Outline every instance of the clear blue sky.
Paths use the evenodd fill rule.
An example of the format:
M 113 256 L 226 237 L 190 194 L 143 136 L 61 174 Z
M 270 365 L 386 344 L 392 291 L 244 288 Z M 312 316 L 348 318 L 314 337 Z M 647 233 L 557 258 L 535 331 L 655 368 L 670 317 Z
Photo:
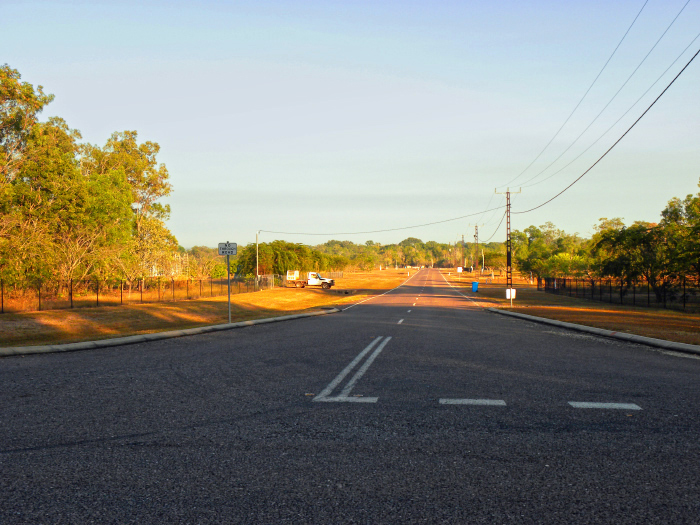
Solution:
M 502 197 L 492 195 L 527 167 L 552 137 L 585 92 L 641 8 L 644 0 L 609 2 L 292 2 L 43 2 L 3 0 L 0 21 L 0 61 L 20 71 L 23 79 L 57 96 L 42 116 L 60 115 L 88 141 L 102 145 L 113 131 L 137 130 L 141 139 L 158 142 L 174 188 L 170 228 L 183 246 L 254 242 L 256 230 L 333 233 L 386 229 L 448 219 L 502 204 Z M 628 136 L 601 164 L 552 204 L 528 214 L 512 216 L 515 230 L 550 221 L 565 230 L 588 236 L 599 217 L 656 221 L 669 198 L 698 192 L 700 170 L 700 57 Z M 692 0 L 637 73 L 589 131 L 548 171 L 526 184 L 566 149 L 606 104 L 682 8 L 687 0 L 649 0 L 629 35 L 572 119 L 542 156 L 512 187 L 524 189 L 514 201 L 513 211 L 528 209 L 553 196 L 581 173 L 625 131 L 700 46 L 700 38 L 613 130 L 570 166 L 543 183 L 533 185 L 576 157 L 627 111 L 700 32 L 700 1 Z M 262 241 L 279 238 L 313 245 L 331 238 L 392 243 L 410 236 L 451 243 L 463 234 L 470 240 L 475 222 L 483 223 L 481 240 L 495 232 L 501 211 L 439 225 L 386 233 L 316 236 L 263 234 Z M 504 224 L 493 239 L 504 239 Z

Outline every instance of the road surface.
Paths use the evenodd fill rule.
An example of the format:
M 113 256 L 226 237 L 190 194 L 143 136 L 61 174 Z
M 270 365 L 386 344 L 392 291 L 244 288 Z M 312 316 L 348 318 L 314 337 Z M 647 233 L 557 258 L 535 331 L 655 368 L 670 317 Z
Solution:
M 422 270 L 395 290 L 332 315 L 136 345 L 73 353 L 4 358 L 0 360 L 0 523 L 414 523 L 700 523 L 700 360 L 490 314 L 449 286 L 437 270 Z

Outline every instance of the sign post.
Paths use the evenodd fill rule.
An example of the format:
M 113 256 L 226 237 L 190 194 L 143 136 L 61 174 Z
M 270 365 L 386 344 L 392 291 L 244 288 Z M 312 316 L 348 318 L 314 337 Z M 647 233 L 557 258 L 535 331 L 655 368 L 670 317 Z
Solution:
M 229 243 L 228 241 L 225 243 L 218 243 L 218 255 L 226 255 L 227 276 L 228 282 L 228 323 L 231 324 L 231 301 L 230 303 L 231 295 L 230 270 L 230 255 L 237 255 L 237 243 Z

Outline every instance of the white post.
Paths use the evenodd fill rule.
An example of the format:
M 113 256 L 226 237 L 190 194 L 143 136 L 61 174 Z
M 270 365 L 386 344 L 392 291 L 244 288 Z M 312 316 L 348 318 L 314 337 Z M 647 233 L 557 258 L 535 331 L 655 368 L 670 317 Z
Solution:
M 258 249 L 259 239 L 258 241 L 259 231 L 257 231 L 256 234 L 256 279 L 255 286 L 257 290 L 259 277 Z

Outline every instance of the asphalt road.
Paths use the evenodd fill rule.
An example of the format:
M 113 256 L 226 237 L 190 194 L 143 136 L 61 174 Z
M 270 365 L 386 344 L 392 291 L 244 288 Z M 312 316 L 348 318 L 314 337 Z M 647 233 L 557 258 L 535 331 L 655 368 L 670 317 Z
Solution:
M 0 359 L 0 523 L 700 523 L 700 360 L 626 343 L 583 335 L 488 313 L 450 287 L 437 271 L 422 270 L 396 290 L 333 315 L 109 349 Z

